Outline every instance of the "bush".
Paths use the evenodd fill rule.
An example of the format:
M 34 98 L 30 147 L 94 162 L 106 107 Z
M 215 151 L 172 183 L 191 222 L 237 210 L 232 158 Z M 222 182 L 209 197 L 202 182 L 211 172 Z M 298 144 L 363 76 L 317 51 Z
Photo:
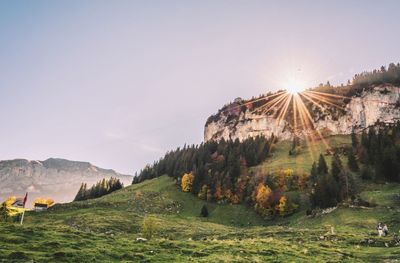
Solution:
M 158 225 L 155 218 L 151 216 L 147 216 L 143 219 L 142 228 L 142 233 L 145 238 L 150 239 L 152 238 L 157 231 L 158 229 Z
M 203 205 L 202 210 L 201 208 L 201 213 L 200 213 L 202 217 L 208 217 L 209 213 L 208 214 L 208 209 L 206 205 Z

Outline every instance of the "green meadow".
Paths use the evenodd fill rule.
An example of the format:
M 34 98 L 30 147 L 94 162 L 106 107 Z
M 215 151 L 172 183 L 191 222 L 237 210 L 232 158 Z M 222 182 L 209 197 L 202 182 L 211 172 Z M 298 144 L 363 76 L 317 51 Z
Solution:
M 251 207 L 239 205 L 207 203 L 188 193 L 182 192 L 171 177 L 164 176 L 136 184 L 97 199 L 69 203 L 56 205 L 48 211 L 40 213 L 26 212 L 24 224 L 0 222 L 0 262 L 197 262 L 397 262 L 400 258 L 400 244 L 396 243 L 395 234 L 400 234 L 400 184 L 380 184 L 358 181 L 360 197 L 374 205 L 370 207 L 353 207 L 345 202 L 332 212 L 311 217 L 306 215 L 306 207 L 301 206 L 294 215 L 264 221 Z M 297 168 L 300 162 L 306 172 L 311 165 L 312 157 L 306 149 L 298 157 L 291 157 L 287 154 L 290 144 L 282 142 L 274 156 L 262 165 L 261 169 Z M 147 234 L 142 230 L 143 220 L 153 218 L 154 235 L 146 240 L 139 240 Z M 385 237 L 378 237 L 375 228 L 378 222 L 388 223 L 390 234 Z M 349 143 L 348 137 L 330 138 L 330 144 Z M 209 218 L 200 217 L 200 210 L 205 203 L 208 207 Z

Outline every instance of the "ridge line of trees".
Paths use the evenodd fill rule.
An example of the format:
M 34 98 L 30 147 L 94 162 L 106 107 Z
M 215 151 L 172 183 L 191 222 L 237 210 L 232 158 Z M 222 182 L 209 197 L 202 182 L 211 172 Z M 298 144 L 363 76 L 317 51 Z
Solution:
M 110 179 L 104 179 L 104 178 L 89 188 L 88 188 L 86 183 L 82 183 L 74 199 L 74 201 L 79 201 L 97 198 L 106 195 L 115 191 L 123 188 L 123 184 L 119 179 L 111 177 Z

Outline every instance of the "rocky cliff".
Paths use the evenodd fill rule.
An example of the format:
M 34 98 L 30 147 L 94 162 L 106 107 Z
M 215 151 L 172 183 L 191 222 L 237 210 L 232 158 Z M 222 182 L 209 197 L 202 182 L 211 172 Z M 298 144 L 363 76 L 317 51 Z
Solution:
M 318 105 L 313 103 L 301 94 L 297 95 L 303 100 L 312 120 L 312 125 L 307 127 L 299 128 L 299 125 L 294 127 L 293 108 L 289 106 L 284 118 L 278 120 L 279 113 L 283 108 L 278 106 L 270 107 L 267 112 L 261 109 L 272 100 L 267 97 L 274 96 L 270 94 L 260 98 L 246 101 L 237 99 L 232 103 L 225 106 L 216 114 L 210 117 L 205 126 L 204 137 L 205 141 L 225 139 L 237 139 L 241 140 L 259 135 L 264 136 L 270 136 L 273 134 L 281 139 L 291 139 L 295 133 L 300 136 L 308 133 L 317 131 L 325 135 L 342 134 L 350 134 L 353 128 L 357 131 L 364 129 L 379 122 L 392 123 L 400 120 L 400 87 L 389 84 L 382 84 L 357 87 L 331 88 L 326 94 L 325 98 L 318 101 Z M 302 122 L 298 118 L 297 123 Z
M 23 159 L 10 160 L 6 161 L 0 161 L 0 203 L 10 195 L 23 196 L 27 191 L 29 194 L 28 206 L 30 206 L 36 197 L 52 198 L 57 202 L 68 202 L 73 200 L 82 182 L 91 185 L 104 178 L 117 177 L 126 185 L 130 184 L 132 180 L 132 176 L 120 174 L 113 170 L 103 169 L 95 166 L 87 162 L 83 162 L 71 161 L 63 159 L 56 159 L 52 158 L 44 161 L 31 161 Z

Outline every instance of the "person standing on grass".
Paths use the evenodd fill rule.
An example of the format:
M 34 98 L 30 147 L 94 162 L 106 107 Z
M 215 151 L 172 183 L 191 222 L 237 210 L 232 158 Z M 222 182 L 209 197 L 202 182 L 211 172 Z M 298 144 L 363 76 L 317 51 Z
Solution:
M 383 234 L 383 230 L 381 222 L 380 224 L 379 222 L 377 226 L 378 235 L 380 238 Z
M 386 224 L 383 226 L 383 232 L 384 236 L 387 236 L 388 234 L 388 228 Z

